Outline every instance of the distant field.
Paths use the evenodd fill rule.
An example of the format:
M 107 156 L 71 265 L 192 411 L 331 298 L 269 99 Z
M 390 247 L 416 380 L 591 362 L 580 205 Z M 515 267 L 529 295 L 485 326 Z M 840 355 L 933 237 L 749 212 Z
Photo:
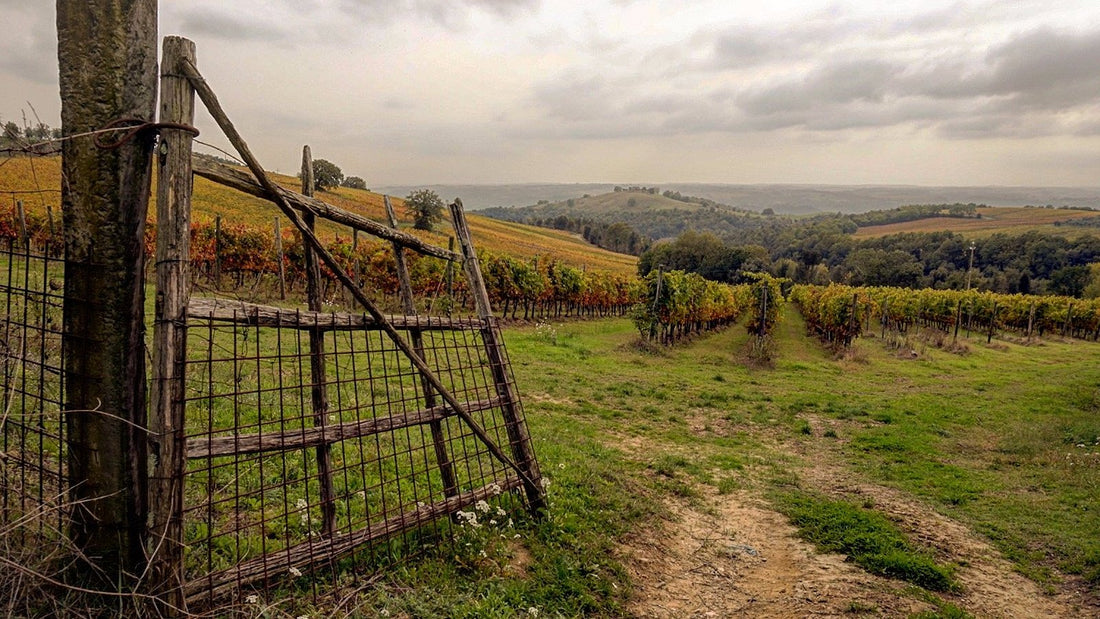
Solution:
M 1075 236 L 1089 230 L 1081 227 L 1056 227 L 1053 223 L 1066 220 L 1100 215 L 1094 211 L 1071 209 L 1055 209 L 1012 207 L 987 207 L 978 209 L 982 219 L 966 219 L 945 217 L 924 219 L 915 221 L 860 228 L 853 236 L 858 239 L 872 238 L 907 232 L 923 232 L 952 231 L 974 237 L 986 236 L 999 232 L 1021 232 L 1028 229 L 1036 229 L 1071 236 Z
M 552 257 L 574 266 L 630 274 L 636 273 L 637 258 L 603 250 L 567 233 L 500 221 L 469 213 L 469 221 L 475 244 L 479 247 L 524 258 Z M 60 157 L 34 158 L 19 157 L 0 160 L 0 209 L 14 209 L 17 200 L 22 200 L 28 213 L 44 214 L 48 204 L 56 214 L 60 214 Z M 228 223 L 242 223 L 269 229 L 279 211 L 273 204 L 196 177 L 194 186 L 193 217 L 196 221 L 211 221 L 219 215 Z M 318 193 L 319 198 L 334 205 L 379 221 L 386 221 L 382 195 L 368 191 L 344 188 Z M 338 235 L 345 238 L 351 233 L 347 228 L 330 225 L 321 227 L 320 234 L 328 239 Z M 300 186 L 300 181 L 292 176 L 272 174 L 273 181 L 296 191 Z M 446 247 L 449 228 L 446 224 L 444 234 L 418 233 Z M 404 200 L 394 196 L 393 204 L 404 227 Z M 150 208 L 150 219 L 155 219 L 155 211 Z

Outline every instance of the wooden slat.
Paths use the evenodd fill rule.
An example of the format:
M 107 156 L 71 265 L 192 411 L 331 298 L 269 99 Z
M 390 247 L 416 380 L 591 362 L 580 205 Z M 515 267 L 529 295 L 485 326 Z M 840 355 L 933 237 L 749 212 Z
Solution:
M 521 480 L 515 476 L 508 476 L 499 481 L 476 490 L 459 494 L 409 512 L 403 513 L 357 531 L 337 534 L 327 539 L 313 539 L 239 564 L 226 570 L 196 579 L 185 586 L 187 601 L 193 605 L 219 598 L 241 587 L 266 578 L 286 578 L 291 568 L 306 569 L 317 563 L 327 562 L 348 554 L 367 543 L 384 539 L 447 515 L 453 514 L 475 503 L 522 486 Z
M 461 260 L 461 255 L 431 244 L 411 234 L 392 229 L 384 224 L 345 210 L 315 198 L 305 196 L 279 187 L 274 188 L 287 204 L 302 212 L 312 212 L 321 217 L 396 243 L 424 254 L 447 260 Z M 250 175 L 203 157 L 193 157 L 193 173 L 212 181 L 267 200 L 273 200 L 273 195 Z
M 327 445 L 342 441 L 439 421 L 456 414 L 448 404 L 388 417 L 277 432 L 212 437 L 205 439 L 191 437 L 186 441 L 186 457 L 192 459 L 238 455 L 270 451 L 282 451 Z M 465 403 L 469 412 L 486 411 L 501 405 L 501 399 L 493 399 Z
M 187 318 L 212 320 L 254 326 L 309 330 L 338 331 L 381 330 L 381 325 L 369 315 L 362 314 L 317 312 L 304 310 L 298 311 L 228 299 L 208 298 L 192 298 L 188 307 Z M 484 328 L 483 320 L 475 318 L 425 317 L 419 316 L 387 316 L 386 320 L 397 330 L 417 330 L 421 331 L 444 330 L 478 330 Z

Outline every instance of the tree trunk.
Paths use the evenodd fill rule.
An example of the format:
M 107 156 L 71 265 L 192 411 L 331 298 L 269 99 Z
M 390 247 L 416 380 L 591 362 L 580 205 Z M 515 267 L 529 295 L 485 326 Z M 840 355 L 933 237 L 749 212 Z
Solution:
M 147 475 L 145 438 L 144 287 L 143 237 L 150 187 L 153 132 L 142 132 L 118 148 L 100 148 L 92 136 L 69 139 L 62 144 L 62 202 L 66 249 L 64 317 L 66 401 L 68 437 L 69 498 L 79 506 L 74 509 L 71 535 L 97 570 L 76 567 L 74 575 L 108 587 L 128 586 L 140 573 L 144 560 L 142 540 L 145 528 Z M 57 0 L 57 20 L 62 129 L 65 136 L 89 132 L 122 118 L 154 120 L 157 84 L 157 4 L 155 0 Z M 108 134 L 101 141 L 112 142 L 120 135 Z

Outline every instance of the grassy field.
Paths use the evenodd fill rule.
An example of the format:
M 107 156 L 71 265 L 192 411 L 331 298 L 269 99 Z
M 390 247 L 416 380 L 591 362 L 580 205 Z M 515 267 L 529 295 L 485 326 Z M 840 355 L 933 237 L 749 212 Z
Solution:
M 576 268 L 588 268 L 626 274 L 636 274 L 637 257 L 602 250 L 569 233 L 491 219 L 469 212 L 468 218 L 475 245 L 519 257 L 552 256 Z M 18 157 L 0 159 L 0 209 L 14 209 L 16 200 L 22 200 L 28 213 L 44 215 L 48 204 L 57 218 L 60 212 L 60 157 L 35 158 Z M 226 223 L 246 224 L 270 231 L 274 217 L 280 213 L 273 204 L 216 184 L 203 178 L 195 178 L 192 215 L 195 221 L 212 221 L 220 215 Z M 387 221 L 382 195 L 368 191 L 340 187 L 318 193 L 317 197 L 334 205 L 379 221 Z M 417 233 L 445 248 L 451 226 L 445 222 L 438 233 Z M 347 239 L 351 234 L 349 229 L 333 225 L 322 225 L 320 229 L 322 237 L 331 238 L 337 235 Z M 300 190 L 300 181 L 292 176 L 272 174 L 273 181 L 295 191 Z M 404 217 L 404 200 L 394 196 L 393 205 L 403 226 L 411 230 L 411 220 Z M 155 219 L 155 208 L 150 207 L 150 220 Z M 456 196 L 443 196 L 448 202 Z M 289 225 L 283 217 L 282 226 Z M 15 194 L 9 192 L 37 192 Z
M 951 218 L 945 217 L 931 218 L 885 225 L 862 227 L 852 236 L 857 239 L 873 238 L 907 232 L 925 232 L 948 231 L 959 233 L 974 238 L 979 238 L 1000 232 L 1007 233 L 1020 233 L 1032 230 L 1068 236 L 1074 236 L 1091 233 L 1090 229 L 1070 226 L 1057 227 L 1054 223 L 1072 219 L 1096 216 L 1097 212 L 1077 209 L 1055 209 L 1012 207 L 986 207 L 977 209 L 982 219 Z
M 507 550 L 521 569 L 474 574 L 460 580 L 443 556 L 420 563 L 359 600 L 363 609 L 419 616 L 444 609 L 461 609 L 454 616 L 516 616 L 530 608 L 560 615 L 617 615 L 630 608 L 632 586 L 623 564 L 631 540 L 677 524 L 668 511 L 678 504 L 711 511 L 710 498 L 726 496 L 762 501 L 795 522 L 801 535 L 824 549 L 842 553 L 869 572 L 909 583 L 899 594 L 931 607 L 930 616 L 983 616 L 981 590 L 971 577 L 985 566 L 964 559 L 929 530 L 942 521 L 997 549 L 1013 569 L 1053 597 L 1072 589 L 1095 603 L 1100 577 L 1100 372 L 1096 344 L 1054 341 L 1028 346 L 1006 341 L 969 341 L 965 353 L 947 353 L 917 341 L 860 340 L 852 353 L 839 360 L 805 337 L 800 318 L 789 308 L 776 338 L 774 367 L 754 367 L 746 363 L 748 342 L 739 326 L 667 351 L 646 350 L 625 320 L 514 328 L 507 332 L 510 351 L 538 454 L 552 483 L 550 520 L 526 525 L 522 542 Z M 892 507 L 858 488 L 877 488 L 894 502 Z M 874 610 L 862 601 L 851 600 L 851 612 Z

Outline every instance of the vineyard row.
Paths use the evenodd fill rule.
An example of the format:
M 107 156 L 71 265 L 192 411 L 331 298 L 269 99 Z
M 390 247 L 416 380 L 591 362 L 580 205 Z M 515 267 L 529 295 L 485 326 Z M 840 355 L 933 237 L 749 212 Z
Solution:
M 827 286 L 796 285 L 790 290 L 790 298 L 804 316 L 809 330 L 826 343 L 839 347 L 848 347 L 856 337 L 877 325 L 883 330 L 904 333 L 914 326 L 933 328 L 957 334 L 959 328 L 977 331 L 991 338 L 996 331 L 1011 331 L 1027 336 L 1054 333 L 1069 337 L 1096 340 L 1100 335 L 1100 299 L 1084 300 L 1061 296 L 1010 295 L 974 290 L 967 291 L 926 289 L 920 290 L 886 287 L 854 287 L 834 284 Z

